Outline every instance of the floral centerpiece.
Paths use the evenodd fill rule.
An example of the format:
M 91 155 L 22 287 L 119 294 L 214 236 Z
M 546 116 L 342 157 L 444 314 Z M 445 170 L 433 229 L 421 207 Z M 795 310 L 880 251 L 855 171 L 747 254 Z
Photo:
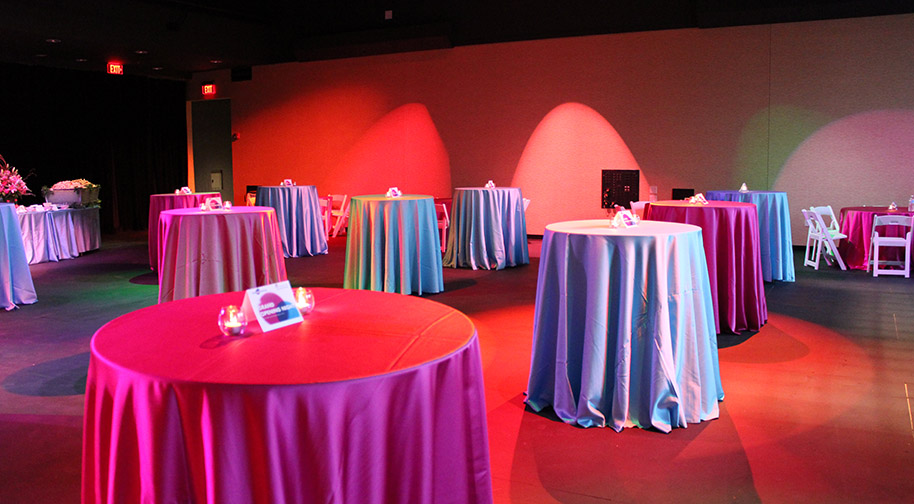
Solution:
M 0 200 L 15 203 L 22 196 L 32 194 L 25 183 L 23 178 L 18 172 L 16 168 L 8 164 L 2 156 L 0 156 Z
M 47 202 L 57 204 L 66 204 L 74 206 L 85 206 L 94 205 L 99 203 L 98 194 L 100 186 L 85 179 L 76 179 L 61 181 L 56 183 L 50 188 L 43 188 L 42 191 Z

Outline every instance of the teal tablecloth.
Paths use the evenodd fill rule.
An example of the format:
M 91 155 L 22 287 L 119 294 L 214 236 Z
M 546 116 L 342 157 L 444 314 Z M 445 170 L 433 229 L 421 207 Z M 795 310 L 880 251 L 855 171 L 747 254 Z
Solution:
M 371 290 L 408 294 L 438 293 L 444 291 L 440 243 L 433 197 L 423 195 L 406 195 L 396 198 L 388 198 L 383 195 L 354 196 L 350 203 L 345 270 L 343 288 Z
M 550 224 L 545 229 L 538 275 L 533 333 L 533 348 L 526 403 L 538 411 L 550 406 L 564 422 L 585 427 L 609 426 L 618 431 L 629 425 L 664 431 L 719 417 L 718 401 L 724 397 L 720 379 L 714 314 L 701 228 L 686 224 L 645 221 L 631 229 L 610 229 L 608 220 L 585 220 Z
M 770 191 L 749 191 L 745 192 L 724 190 L 713 190 L 706 193 L 706 199 L 711 200 L 755 203 L 758 210 L 760 247 L 763 277 L 764 281 L 771 282 L 775 280 L 791 282 L 795 282 L 795 270 L 793 256 L 790 214 L 786 192 Z
M 311 256 L 329 253 L 317 189 L 312 184 L 303 186 L 261 186 L 257 188 L 256 205 L 275 208 L 281 238 L 284 257 L 294 257 Z
M 468 267 L 474 269 L 501 269 L 529 263 L 525 217 L 521 189 L 514 187 L 502 188 L 456 188 L 453 196 L 451 220 L 443 266 L 452 267 Z

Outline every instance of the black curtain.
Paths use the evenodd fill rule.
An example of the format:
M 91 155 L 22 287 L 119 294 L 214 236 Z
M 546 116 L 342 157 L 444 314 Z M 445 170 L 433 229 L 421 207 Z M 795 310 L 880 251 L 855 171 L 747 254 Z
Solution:
M 147 227 L 149 194 L 173 191 L 187 183 L 185 82 L 129 76 L 5 64 L 0 64 L 0 154 L 22 174 L 34 195 L 23 198 L 19 204 L 42 203 L 41 188 L 63 180 L 83 178 L 100 185 L 102 231 L 141 230 Z

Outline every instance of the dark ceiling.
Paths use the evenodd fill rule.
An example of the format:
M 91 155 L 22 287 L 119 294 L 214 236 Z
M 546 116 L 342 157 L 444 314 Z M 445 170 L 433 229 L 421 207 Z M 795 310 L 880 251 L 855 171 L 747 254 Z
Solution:
M 0 0 L 0 61 L 103 72 L 107 61 L 123 62 L 126 74 L 185 80 L 194 72 L 285 62 L 316 60 L 532 39 L 696 27 L 703 28 L 894 14 L 914 12 L 914 2 L 895 0 L 838 1 L 834 0 L 586 0 L 582 1 L 528 0 L 267 0 L 263 1 L 171 0 Z

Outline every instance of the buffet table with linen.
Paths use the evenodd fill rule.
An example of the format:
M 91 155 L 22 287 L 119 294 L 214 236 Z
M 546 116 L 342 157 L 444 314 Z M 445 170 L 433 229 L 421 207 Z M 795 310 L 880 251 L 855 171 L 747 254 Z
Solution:
M 149 262 L 150 266 L 154 271 L 158 266 L 158 237 L 157 232 L 158 228 L 159 216 L 162 211 L 175 209 L 188 208 L 199 208 L 201 204 L 205 203 L 206 198 L 220 196 L 219 192 L 204 192 L 206 193 L 177 194 L 171 193 L 150 195 L 148 223 L 148 240 Z
M 627 425 L 664 431 L 719 417 L 718 401 L 724 397 L 720 379 L 714 314 L 701 228 L 692 225 L 644 221 L 632 228 L 611 229 L 609 220 L 583 220 L 550 224 L 545 227 L 536 291 L 533 348 L 526 403 L 538 412 L 550 405 L 564 422 L 584 427 L 609 426 L 618 431 Z
M 259 186 L 256 195 L 257 206 L 273 207 L 276 211 L 284 257 L 310 256 L 328 253 L 328 247 L 317 188 L 311 184 L 306 186 Z
M 522 194 L 519 187 L 483 188 L 456 188 L 453 195 L 447 244 L 443 265 L 448 267 L 497 270 L 529 263 L 525 217 Z
M 101 248 L 99 211 L 98 207 L 20 212 L 18 217 L 27 259 L 30 264 L 46 262 L 57 262 L 62 260 L 75 258 L 88 251 Z
M 204 211 L 189 208 L 163 211 L 160 215 L 158 230 L 159 258 L 158 276 L 159 284 L 159 303 L 196 296 L 240 290 L 278 282 L 286 279 L 286 272 L 276 218 L 275 210 L 269 207 L 249 206 L 236 206 L 229 210 Z
M 867 270 L 871 248 L 872 228 L 874 217 L 878 215 L 914 215 L 914 212 L 901 208 L 891 210 L 887 207 L 861 206 L 863 207 L 845 207 L 840 210 L 840 232 L 848 237 L 838 244 L 839 251 L 848 269 Z M 899 248 L 891 248 L 885 253 L 900 253 L 900 257 L 903 261 L 903 251 Z M 881 254 L 883 258 L 888 257 Z
M 701 227 L 711 286 L 717 332 L 725 330 L 736 333 L 748 330 L 759 330 L 766 322 L 768 317 L 762 272 L 758 225 L 759 221 L 756 206 L 750 203 L 714 201 L 704 204 L 681 201 L 661 201 L 646 204 L 645 219 L 659 221 L 687 223 Z
M 8 203 L 0 203 L 0 306 L 8 311 L 17 308 L 17 304 L 31 304 L 37 302 L 37 297 L 26 256 L 18 217 L 14 204 Z
M 343 287 L 349 289 L 360 289 L 411 294 L 435 293 L 444 291 L 440 241 L 433 197 L 423 195 L 404 195 L 393 199 L 381 195 L 354 196 L 350 203 L 346 258 Z
M 82 502 L 296 503 L 301 502 L 380 504 L 401 503 L 492 503 L 484 389 L 479 344 L 474 326 L 467 316 L 442 304 L 419 298 L 364 291 L 314 288 L 316 306 L 303 322 L 270 332 L 223 338 L 215 322 L 221 305 L 242 305 L 243 292 L 205 296 L 152 306 L 119 317 L 102 327 L 93 337 L 85 398 L 82 471 Z
M 718 190 L 706 192 L 707 200 L 746 202 L 756 204 L 759 221 L 759 232 L 762 272 L 764 280 L 768 282 L 777 281 L 795 282 L 795 269 L 793 255 L 790 213 L 786 192 L 776 191 L 739 191 Z

